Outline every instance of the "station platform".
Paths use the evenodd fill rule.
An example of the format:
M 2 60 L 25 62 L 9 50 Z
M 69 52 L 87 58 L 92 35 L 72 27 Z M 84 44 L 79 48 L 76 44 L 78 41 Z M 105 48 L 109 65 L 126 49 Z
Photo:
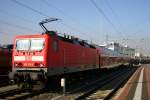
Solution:
M 125 85 L 125 86 L 122 87 L 117 94 L 117 97 L 116 95 L 115 99 L 120 100 L 150 100 L 150 64 L 145 64 L 147 65 L 141 65 L 131 77 Z

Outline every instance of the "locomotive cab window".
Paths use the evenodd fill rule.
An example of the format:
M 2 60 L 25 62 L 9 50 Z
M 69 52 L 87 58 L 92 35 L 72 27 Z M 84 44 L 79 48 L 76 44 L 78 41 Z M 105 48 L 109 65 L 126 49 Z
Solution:
M 53 43 L 53 49 L 56 53 L 57 52 L 59 48 L 58 44 L 58 40 L 54 40 Z
M 43 50 L 44 48 L 44 42 L 45 44 L 44 39 L 40 38 L 36 38 L 38 39 L 31 39 L 31 45 L 30 49 L 33 50 Z
M 20 39 L 16 41 L 16 49 L 19 50 L 29 50 L 30 45 L 30 41 L 27 39 Z

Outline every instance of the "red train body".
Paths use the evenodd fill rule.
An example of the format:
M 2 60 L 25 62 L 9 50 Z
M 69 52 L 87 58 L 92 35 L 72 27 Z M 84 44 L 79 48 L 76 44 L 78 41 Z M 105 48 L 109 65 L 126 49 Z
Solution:
M 12 60 L 12 50 L 8 48 L 2 48 L 1 46 L 0 51 L 0 75 L 7 75 L 9 71 L 10 72 L 12 68 L 11 66 L 12 66 L 11 62 L 12 62 L 11 58 Z
M 12 64 L 13 68 L 12 69 L 12 73 L 10 73 L 10 79 L 15 79 L 15 77 L 19 78 L 23 78 L 27 75 L 32 80 L 40 80 L 41 77 L 45 79 L 52 76 L 59 75 L 69 74 L 70 73 L 96 69 L 103 68 L 109 68 L 126 63 L 128 58 L 123 56 L 117 55 L 112 55 L 108 53 L 105 53 L 102 48 L 98 46 L 94 46 L 85 42 L 86 41 L 80 41 L 75 38 L 70 38 L 66 36 L 62 37 L 63 36 L 59 36 L 54 32 L 52 31 L 47 34 L 28 35 L 22 36 L 17 36 L 14 42 L 13 55 L 12 60 Z
M 56 35 L 40 34 L 42 35 L 37 35 L 21 36 L 17 36 L 15 40 L 13 52 L 13 62 L 12 60 L 13 70 L 15 71 L 27 69 L 25 70 L 43 70 L 49 73 L 47 74 L 50 75 L 54 75 L 66 73 L 71 72 L 81 71 L 95 68 L 99 68 L 99 58 L 100 54 L 98 49 L 89 47 L 85 47 L 83 42 L 83 45 L 77 44 L 72 43 L 71 39 L 60 37 Z M 23 49 L 18 46 L 18 45 L 22 46 L 23 45 L 22 41 L 30 42 L 29 44 L 30 46 L 28 50 L 20 50 Z M 41 48 L 37 43 L 37 42 L 41 42 Z M 34 41 L 35 43 L 35 44 L 33 43 Z M 21 45 L 19 44 L 20 42 L 21 44 Z

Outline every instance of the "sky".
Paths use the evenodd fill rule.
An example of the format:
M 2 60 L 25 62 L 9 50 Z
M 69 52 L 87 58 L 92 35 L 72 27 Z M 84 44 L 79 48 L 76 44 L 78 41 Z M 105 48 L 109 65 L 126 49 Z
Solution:
M 0 44 L 13 43 L 13 39 L 14 39 L 16 35 L 21 35 L 41 33 L 43 32 L 42 28 L 39 26 L 39 22 L 46 18 L 56 18 L 60 19 L 59 21 L 46 24 L 47 28 L 50 30 L 54 30 L 60 33 L 66 33 L 80 38 L 86 40 L 91 41 L 95 43 L 100 45 L 107 41 L 115 41 L 133 48 L 135 48 L 140 51 L 147 55 L 150 55 L 150 48 L 149 44 L 150 34 L 150 12 L 149 14 L 150 8 L 150 0 L 0 0 Z

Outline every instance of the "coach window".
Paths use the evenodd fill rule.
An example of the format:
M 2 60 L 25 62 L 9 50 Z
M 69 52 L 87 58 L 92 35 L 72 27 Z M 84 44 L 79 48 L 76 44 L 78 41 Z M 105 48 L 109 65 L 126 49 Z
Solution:
M 58 51 L 58 46 L 59 48 L 58 44 L 58 40 L 54 40 L 53 43 L 53 48 L 55 52 Z

